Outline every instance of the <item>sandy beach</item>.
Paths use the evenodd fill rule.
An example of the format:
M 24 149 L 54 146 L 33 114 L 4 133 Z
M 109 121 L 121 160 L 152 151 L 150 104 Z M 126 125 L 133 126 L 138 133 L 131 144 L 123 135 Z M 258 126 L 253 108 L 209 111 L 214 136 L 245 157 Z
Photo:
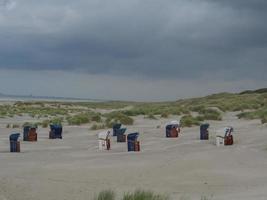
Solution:
M 187 128 L 182 129 L 182 133 L 178 139 L 165 138 L 164 124 L 174 118 L 155 120 L 144 119 L 142 116 L 136 117 L 134 125 L 128 127 L 127 133 L 135 131 L 140 132 L 141 152 L 127 153 L 126 143 L 117 143 L 113 137 L 110 151 L 98 151 L 97 135 L 98 131 L 90 131 L 89 126 L 64 126 L 63 140 L 48 140 L 48 128 L 38 128 L 38 142 L 21 142 L 21 153 L 9 153 L 9 142 L 8 137 L 11 132 L 22 132 L 22 129 L 8 129 L 1 125 L 0 134 L 0 200 L 56 200 L 60 199 L 69 200 L 75 199 L 84 200 L 92 199 L 96 193 L 104 189 L 113 189 L 119 194 L 140 188 L 170 195 L 171 199 L 186 199 L 199 200 L 203 196 L 216 200 L 239 200 L 265 200 L 267 195 L 267 142 L 267 127 L 263 125 L 257 120 L 248 121 L 236 119 L 235 113 L 226 113 L 222 121 L 210 121 L 210 131 L 211 137 L 210 141 L 199 141 L 199 127 Z M 222 128 L 227 125 L 235 127 L 234 140 L 234 146 L 216 147 L 214 143 L 215 130 Z

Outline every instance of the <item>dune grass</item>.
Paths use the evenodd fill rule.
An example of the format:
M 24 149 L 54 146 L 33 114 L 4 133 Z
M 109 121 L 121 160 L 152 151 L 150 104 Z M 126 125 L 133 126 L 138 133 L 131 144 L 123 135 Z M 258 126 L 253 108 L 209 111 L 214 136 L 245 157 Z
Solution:
M 191 127 L 196 125 L 200 125 L 201 124 L 201 120 L 197 117 L 193 117 L 192 115 L 186 115 L 182 117 L 180 121 L 181 126 L 184 127 Z
M 90 130 L 98 130 L 107 128 L 108 127 L 104 124 L 95 124 L 97 123 L 93 124 L 90 128 Z
M 205 120 L 222 120 L 222 117 L 220 112 L 214 109 L 210 108 L 204 108 L 203 110 L 199 111 L 200 116 Z
M 136 191 L 127 193 L 125 193 L 122 199 L 123 200 L 167 200 L 169 199 L 168 196 L 163 195 L 155 194 L 151 191 L 137 190 Z
M 164 112 L 161 114 L 161 118 L 168 118 L 170 114 L 166 112 Z
M 156 116 L 152 114 L 148 114 L 148 115 L 143 118 L 154 120 L 157 120 L 157 117 Z
M 85 113 L 81 113 L 79 114 L 75 114 L 77 115 L 70 116 L 66 118 L 69 125 L 78 125 L 85 124 L 90 122 L 90 118 L 89 114 Z
M 117 111 L 113 112 L 112 112 L 105 115 L 106 119 L 105 122 L 106 126 L 110 128 L 112 127 L 114 123 L 120 123 L 126 125 L 132 125 L 134 122 L 134 120 L 130 117 L 126 115 L 123 112 Z
M 124 194 L 122 198 L 116 198 L 115 192 L 111 190 L 103 190 L 105 191 L 101 191 L 97 196 L 95 196 L 94 200 L 119 200 L 117 199 L 124 200 L 169 200 L 169 197 L 165 195 L 163 195 L 155 194 L 155 193 L 151 191 L 137 190 L 133 192 L 128 192 Z
M 15 128 L 20 128 L 20 125 L 18 124 L 12 124 L 12 128 L 14 129 Z
M 115 192 L 111 190 L 103 190 L 105 191 L 101 191 L 94 199 L 95 200 L 115 200 Z
M 47 128 L 49 126 L 50 122 L 49 120 L 43 120 L 41 123 L 42 128 Z

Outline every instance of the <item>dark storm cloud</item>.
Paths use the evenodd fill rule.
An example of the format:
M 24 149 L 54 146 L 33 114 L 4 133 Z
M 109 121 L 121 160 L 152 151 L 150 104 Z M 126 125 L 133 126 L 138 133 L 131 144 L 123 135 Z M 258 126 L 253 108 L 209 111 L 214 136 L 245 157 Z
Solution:
M 164 1 L 154 0 L 134 0 L 130 1 L 120 0 L 111 1 L 105 0 L 101 1 L 93 0 L 89 1 L 81 0 L 71 1 L 55 0 L 41 1 L 26 0 L 22 1 L 7 1 L 9 6 L 0 9 L 0 68 L 47 70 L 75 70 L 89 73 L 106 74 L 137 74 L 150 77 L 168 77 L 193 78 L 208 73 L 221 72 L 230 77 L 250 76 L 259 79 L 266 80 L 265 76 L 267 59 L 267 27 L 265 23 L 267 16 L 267 2 L 263 0 L 171 0 Z

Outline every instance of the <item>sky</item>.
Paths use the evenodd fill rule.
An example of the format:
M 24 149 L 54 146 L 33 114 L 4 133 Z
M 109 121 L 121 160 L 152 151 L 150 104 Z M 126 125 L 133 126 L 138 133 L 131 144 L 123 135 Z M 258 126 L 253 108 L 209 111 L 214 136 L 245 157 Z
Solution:
M 267 87 L 267 0 L 111 0 L 48 0 L 44 1 L 30 0 L 0 0 L 0 93 L 24 95 L 75 97 L 110 100 L 161 101 L 200 96 L 220 92 L 237 92 L 248 89 Z

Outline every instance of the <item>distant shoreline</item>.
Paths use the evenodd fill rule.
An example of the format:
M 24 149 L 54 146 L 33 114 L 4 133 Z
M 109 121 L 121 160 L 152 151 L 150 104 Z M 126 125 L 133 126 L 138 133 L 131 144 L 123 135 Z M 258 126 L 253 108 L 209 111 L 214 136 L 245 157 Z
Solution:
M 103 100 L 98 100 L 84 99 L 70 98 L 52 97 L 20 97 L 4 96 L 5 97 L 0 97 L 0 102 L 8 102 L 25 101 L 49 101 L 54 102 L 52 101 L 63 102 L 106 102 Z

